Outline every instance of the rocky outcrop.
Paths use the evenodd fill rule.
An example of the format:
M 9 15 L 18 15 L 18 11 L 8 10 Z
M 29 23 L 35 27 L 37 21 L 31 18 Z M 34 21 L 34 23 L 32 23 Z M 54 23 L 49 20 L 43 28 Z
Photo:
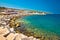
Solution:
M 8 40 L 14 40 L 15 36 L 15 34 L 14 33 L 10 33 L 6 38 Z
M 38 40 L 32 36 L 29 37 L 21 33 L 15 33 L 13 28 L 5 28 L 7 27 L 3 28 L 5 27 L 0 27 L 0 40 Z

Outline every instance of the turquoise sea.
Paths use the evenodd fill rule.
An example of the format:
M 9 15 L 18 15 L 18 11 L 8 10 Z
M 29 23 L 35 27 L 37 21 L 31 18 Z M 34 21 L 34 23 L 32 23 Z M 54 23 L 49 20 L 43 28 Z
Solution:
M 43 34 L 47 34 L 52 33 L 52 35 L 55 34 L 59 36 L 60 36 L 60 14 L 49 14 L 45 15 L 36 15 L 26 16 L 19 20 L 24 21 L 26 28 L 28 28 L 28 31 L 30 29 L 32 31 L 37 33 L 41 33 L 42 31 Z

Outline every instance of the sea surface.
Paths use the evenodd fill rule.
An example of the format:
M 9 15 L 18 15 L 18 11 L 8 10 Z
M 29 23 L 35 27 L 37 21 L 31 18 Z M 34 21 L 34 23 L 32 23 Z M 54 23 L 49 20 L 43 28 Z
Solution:
M 28 28 L 28 30 L 38 33 L 48 34 L 51 33 L 53 34 L 51 35 L 55 34 L 60 36 L 60 14 L 49 14 L 45 15 L 36 15 L 26 16 L 21 19 L 18 19 L 23 22 L 24 22 L 26 28 Z

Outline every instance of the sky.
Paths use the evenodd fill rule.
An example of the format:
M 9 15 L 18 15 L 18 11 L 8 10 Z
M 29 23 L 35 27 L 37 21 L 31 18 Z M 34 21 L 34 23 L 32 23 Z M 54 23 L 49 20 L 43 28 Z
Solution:
M 60 14 L 60 0 L 0 0 L 0 6 L 2 6 L 11 8 L 15 8 L 18 9 L 16 8 L 28 9 L 39 10 L 40 11 L 49 12 L 55 14 Z

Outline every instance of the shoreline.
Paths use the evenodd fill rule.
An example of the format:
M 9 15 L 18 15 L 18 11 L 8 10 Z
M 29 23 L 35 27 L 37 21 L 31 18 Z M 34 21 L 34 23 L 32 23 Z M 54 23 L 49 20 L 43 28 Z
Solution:
M 18 35 L 17 39 L 15 39 L 15 40 L 18 40 L 19 39 L 19 40 L 24 40 L 25 38 L 26 40 L 30 40 L 31 39 L 31 40 L 39 40 L 39 39 L 34 38 L 33 36 L 31 36 L 29 37 L 21 33 L 17 33 L 14 31 L 14 27 L 11 27 L 9 26 L 9 22 L 10 22 L 9 16 L 10 17 L 9 15 L 3 15 L 3 16 L 0 15 L 2 18 L 0 18 L 1 22 L 0 24 L 2 24 L 2 25 L 0 25 L 0 37 L 1 39 L 0 40 L 14 40 L 14 39 Z M 2 23 L 3 21 L 4 20 L 5 23 Z M 22 38 L 19 37 L 20 35 Z M 7 23 L 5 21 L 7 21 Z M 3 18 L 3 19 L 2 18 Z M 7 18 L 7 19 L 6 19 Z M 2 20 L 1 19 L 2 19 Z M 5 31 L 5 32 L 4 32 Z M 4 38 L 4 39 L 3 39 Z
M 5 26 L 3 26 L 4 28 L 9 28 L 9 30 L 12 30 L 10 32 L 12 32 L 13 31 L 13 33 L 15 32 L 15 33 L 18 33 L 19 34 L 19 33 L 22 33 L 24 35 L 24 33 L 22 33 L 23 31 L 21 32 L 19 30 L 16 30 L 14 28 L 20 28 L 18 26 L 21 26 L 17 22 L 16 25 L 14 25 L 15 21 L 17 18 L 20 18 L 20 16 L 11 16 L 12 15 L 8 16 L 8 15 L 5 15 L 2 17 L 3 18 L 2 20 L 7 21 L 8 24 L 3 24 L 0 26 L 5 25 Z M 28 37 L 32 36 L 33 38 L 35 38 L 36 40 L 40 40 L 40 39 L 42 40 L 46 38 L 44 36 L 40 36 L 39 37 L 36 34 L 35 37 L 33 36 L 34 35 L 33 32 L 32 35 L 30 34 L 31 32 L 28 31 L 27 30 L 24 30 L 24 31 L 27 31 L 25 35 Z M 10 25 L 9 23 L 11 22 L 11 24 L 12 26 L 9 26 Z M 46 37 L 49 40 L 48 37 Z M 54 37 L 56 39 L 57 37 Z M 13 18 L 11 19 L 11 17 Z M 10 29 L 11 27 L 12 29 Z M 13 34 L 14 36 L 15 34 Z M 36 39 L 37 37 L 38 39 Z M 3 17 L 6 17 L 6 18 Z M 10 19 L 9 19 L 10 16 Z M 18 25 L 16 26 L 16 25 Z M 29 35 L 31 35 L 29 36 Z M 1 15 L 0 15 L 1 16 Z M 7 19 L 6 19 L 7 18 Z M 9 20 L 8 19 L 9 19 Z M 14 30 L 14 31 L 13 30 Z M 11 34 L 12 35 L 12 34 Z
M 3 39 L 3 40 L 6 40 L 7 39 L 7 40 L 10 40 L 11 39 L 11 40 L 25 40 L 26 39 L 26 40 L 50 40 L 50 39 L 53 39 L 53 40 L 58 40 L 59 38 L 57 36 L 51 37 L 51 38 L 50 37 L 47 37 L 43 35 L 39 35 L 38 36 L 34 34 L 33 32 L 28 31 L 27 29 L 25 29 L 25 27 L 23 27 L 21 25 L 23 25 L 23 23 L 20 22 L 15 22 L 15 20 L 24 17 L 24 16 L 29 16 L 29 15 L 43 15 L 44 14 L 44 12 L 39 12 L 40 14 L 36 14 L 36 11 L 27 12 L 27 11 L 21 10 L 19 11 L 15 14 L 16 11 L 14 12 L 14 10 L 12 10 L 13 12 L 11 13 L 11 9 L 9 9 L 10 11 L 9 12 L 5 12 L 6 10 L 4 10 L 4 12 L 0 13 L 0 38 L 1 38 L 1 40 Z M 28 14 L 28 13 L 31 13 L 31 14 Z M 22 36 L 22 38 L 20 38 Z M 20 34 L 22 34 L 20 35 Z M 7 38 L 5 39 L 5 38 Z M 8 10 L 7 10 L 8 11 Z M 27 13 L 26 12 L 27 12 Z M 18 36 L 17 36 L 18 35 Z M 17 36 L 17 37 L 16 37 Z M 3 38 L 4 38 L 4 39 Z M 16 39 L 15 39 L 16 38 Z

